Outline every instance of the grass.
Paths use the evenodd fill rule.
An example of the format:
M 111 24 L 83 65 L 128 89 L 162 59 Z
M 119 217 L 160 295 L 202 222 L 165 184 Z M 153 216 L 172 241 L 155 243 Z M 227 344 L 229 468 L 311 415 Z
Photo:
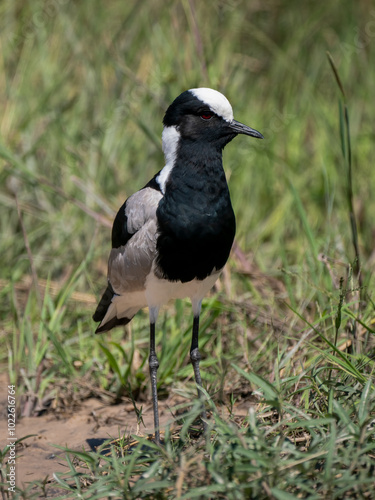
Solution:
M 1 320 L 0 365 L 17 387 L 18 411 L 33 415 L 41 405 L 62 404 L 64 391 L 74 390 L 88 380 L 94 392 L 108 391 L 114 402 L 131 390 L 136 411 L 143 417 L 139 397 L 148 393 L 148 330 L 146 313 L 139 313 L 125 332 L 120 329 L 95 338 L 91 314 L 104 287 L 111 220 L 124 199 L 147 182 L 163 165 L 160 139 L 164 109 L 183 89 L 206 85 L 223 91 L 232 103 L 236 118 L 263 132 L 264 142 L 237 138 L 223 153 L 237 221 L 237 246 L 222 279 L 203 307 L 201 336 L 203 377 L 212 414 L 209 438 L 190 436 L 188 430 L 200 408 L 193 404 L 175 430 L 171 427 L 161 451 L 145 439 L 129 448 L 129 435 L 107 446 L 106 453 L 65 451 L 70 472 L 54 478 L 63 498 L 337 498 L 371 498 L 374 486 L 374 300 L 373 296 L 375 177 L 373 173 L 374 111 L 370 101 L 375 73 L 371 2 L 307 4 L 229 0 L 212 3 L 189 0 L 140 2 L 5 1 L 0 5 L 1 42 L 0 197 L 0 314 Z M 159 387 L 161 392 L 183 391 L 189 404 L 194 393 L 187 357 L 192 322 L 187 303 L 179 301 L 162 312 L 157 331 L 160 352 Z M 254 407 L 246 417 L 235 416 L 240 393 L 253 391 Z M 19 491 L 14 498 L 38 498 L 47 486 L 39 483 Z M 4 484 L 7 449 L 3 448 L 1 475 Z M 134 363 L 134 352 L 139 353 L 140 362 Z

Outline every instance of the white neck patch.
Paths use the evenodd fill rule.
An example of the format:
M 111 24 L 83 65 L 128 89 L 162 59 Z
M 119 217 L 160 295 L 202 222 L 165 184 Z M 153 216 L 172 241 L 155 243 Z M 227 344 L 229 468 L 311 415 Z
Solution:
M 196 88 L 189 90 L 194 96 L 207 105 L 213 112 L 227 121 L 230 122 L 233 120 L 233 111 L 231 106 L 228 100 L 224 95 L 217 91 L 209 88 Z
M 163 194 L 165 193 L 165 186 L 170 174 L 170 173 L 174 166 L 177 152 L 177 149 L 180 137 L 180 134 L 176 126 L 164 127 L 162 135 L 162 147 L 165 157 L 166 163 L 164 167 L 156 179 L 160 187 Z

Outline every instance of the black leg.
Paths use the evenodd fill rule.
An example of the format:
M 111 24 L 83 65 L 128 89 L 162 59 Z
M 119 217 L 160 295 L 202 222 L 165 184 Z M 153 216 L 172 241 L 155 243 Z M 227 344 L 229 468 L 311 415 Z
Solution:
M 196 384 L 198 385 L 198 394 L 199 398 L 203 401 L 203 394 L 201 390 L 202 384 L 202 380 L 201 378 L 199 364 L 201 359 L 201 355 L 198 348 L 199 323 L 199 315 L 194 316 L 193 324 L 193 328 L 192 341 L 190 352 L 190 358 L 193 366 Z M 202 416 L 203 424 L 205 431 L 207 427 L 206 420 L 206 412 L 204 408 L 201 415 Z
M 154 416 L 155 438 L 155 442 L 160 443 L 159 417 L 158 407 L 157 386 L 157 372 L 159 364 L 155 349 L 155 323 L 150 323 L 150 348 L 149 363 L 149 367 L 151 382 L 152 393 L 153 409 Z

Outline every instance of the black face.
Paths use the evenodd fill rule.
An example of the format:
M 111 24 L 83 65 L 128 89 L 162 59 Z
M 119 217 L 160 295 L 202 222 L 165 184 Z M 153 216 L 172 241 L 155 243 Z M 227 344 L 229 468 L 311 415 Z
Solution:
M 208 105 L 201 101 L 189 91 L 186 91 L 179 96 L 175 100 L 168 108 L 164 117 L 163 122 L 164 126 L 176 126 L 182 138 L 188 140 L 222 148 L 235 137 L 239 134 L 243 134 L 259 138 L 264 138 L 261 134 L 255 130 L 234 120 L 228 122 L 213 112 Z
M 229 122 L 217 115 L 205 104 L 198 99 L 190 92 L 186 91 L 179 96 L 175 100 L 169 107 L 165 115 L 163 122 L 164 126 L 177 126 L 180 134 L 183 139 L 194 141 L 198 141 L 207 144 L 215 145 L 222 148 L 238 134 L 230 126 Z
M 200 113 L 206 111 L 210 112 L 208 107 L 206 106 L 199 100 L 189 91 L 185 91 L 174 100 L 167 110 L 164 117 L 163 122 L 164 126 L 179 126 L 185 116 L 190 115 L 196 116 L 200 116 Z

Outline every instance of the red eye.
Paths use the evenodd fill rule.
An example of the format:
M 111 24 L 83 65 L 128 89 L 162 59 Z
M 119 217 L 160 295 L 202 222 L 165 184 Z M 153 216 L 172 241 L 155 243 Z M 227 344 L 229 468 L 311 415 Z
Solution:
M 210 120 L 212 118 L 213 114 L 207 112 L 205 113 L 204 113 L 200 115 L 202 119 L 206 120 Z

